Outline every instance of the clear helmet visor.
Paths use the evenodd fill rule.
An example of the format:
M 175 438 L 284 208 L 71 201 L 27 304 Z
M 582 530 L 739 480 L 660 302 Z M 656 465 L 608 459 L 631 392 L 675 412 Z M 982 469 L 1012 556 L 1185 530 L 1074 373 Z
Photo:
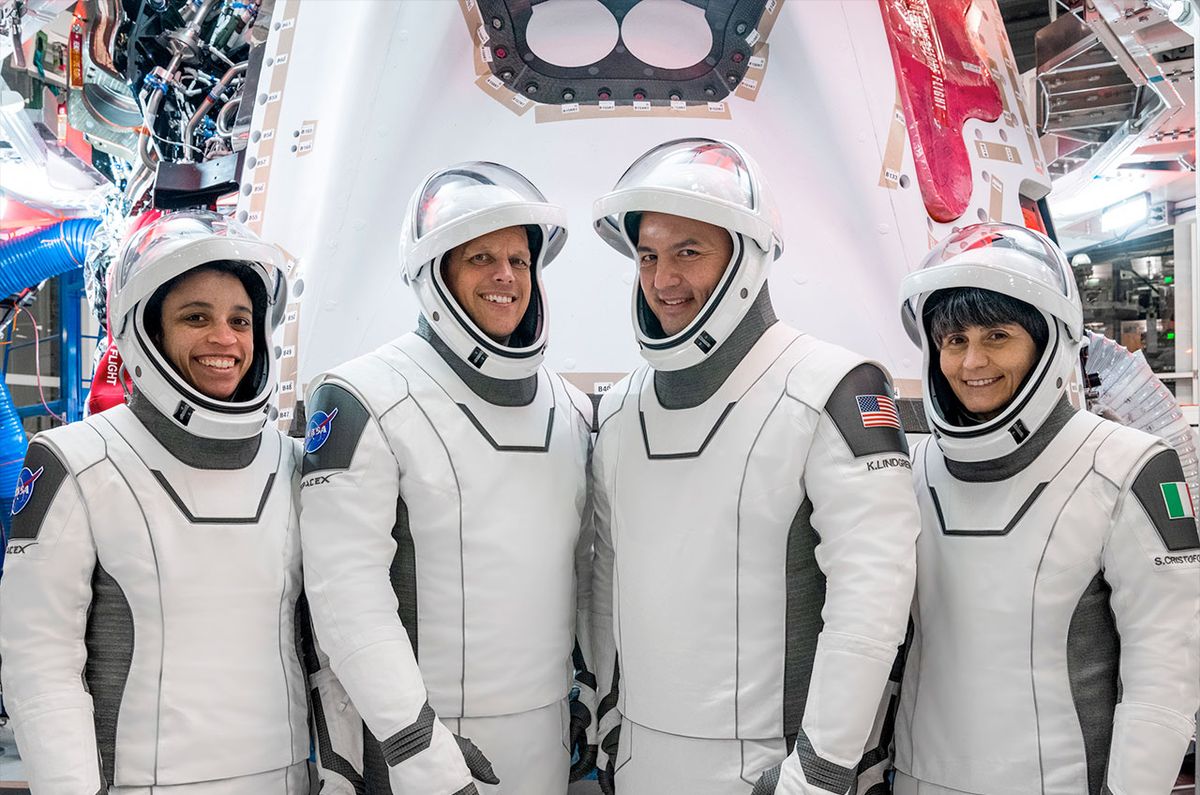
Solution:
M 633 164 L 615 185 L 614 190 L 648 186 L 678 190 L 705 196 L 756 212 L 761 198 L 756 191 L 750 168 L 740 153 L 723 142 L 704 140 L 684 140 L 661 145 L 651 150 Z
M 1077 338 L 1082 331 L 1082 314 L 1075 280 L 1064 254 L 1044 235 L 1021 226 L 994 222 L 969 226 L 949 235 L 926 255 L 919 270 L 906 276 L 901 288 L 905 293 L 902 309 L 902 321 L 910 337 L 920 345 L 920 322 L 921 305 L 934 291 L 959 287 L 977 287 L 1010 296 L 1026 302 L 1063 321 L 1072 338 Z
M 270 331 L 283 321 L 287 293 L 284 256 L 278 248 L 263 241 L 236 221 L 205 211 L 181 211 L 163 217 L 138 230 L 125 244 L 110 278 L 110 293 L 113 297 L 112 316 L 118 320 L 138 302 L 146 298 L 167 281 L 207 262 L 223 261 L 243 264 L 263 281 L 269 306 L 267 317 Z
M 413 200 L 406 229 L 408 239 L 401 244 L 409 277 L 415 277 L 421 266 L 456 246 L 493 231 L 512 226 L 540 226 L 544 234 L 541 249 L 533 254 L 543 268 L 557 255 L 565 240 L 564 214 L 560 208 L 550 205 L 541 191 L 522 175 L 502 165 L 485 162 L 470 162 L 439 171 L 429 178 Z
M 625 250 L 623 216 L 630 212 L 658 212 L 695 219 L 747 235 L 776 258 L 782 251 L 781 218 L 756 164 L 735 145 L 713 139 L 683 139 L 660 144 L 635 161 L 618 181 L 611 192 L 597 202 L 596 229 L 607 242 L 619 250 Z
M 134 281 L 137 275 L 153 267 L 168 254 L 177 250 L 190 241 L 200 240 L 215 236 L 219 227 L 223 233 L 227 225 L 213 214 L 194 211 L 183 211 L 162 216 L 135 231 L 122 248 L 115 272 L 113 287 L 119 290 Z
M 951 234 L 929 253 L 924 262 L 924 267 L 929 268 L 953 261 L 958 262 L 969 260 L 971 252 L 986 250 L 1005 250 L 1027 255 L 1022 259 L 1026 264 L 1025 277 L 1040 281 L 1048 287 L 1068 296 L 1074 279 L 1061 267 L 1065 257 L 1055 245 L 1041 234 L 1020 226 L 1000 223 L 985 223 L 972 225 Z

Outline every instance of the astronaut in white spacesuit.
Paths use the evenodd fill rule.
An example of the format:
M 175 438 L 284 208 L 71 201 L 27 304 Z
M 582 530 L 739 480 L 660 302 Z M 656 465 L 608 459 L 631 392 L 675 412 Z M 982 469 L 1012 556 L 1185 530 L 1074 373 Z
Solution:
M 214 213 L 188 211 L 162 217 L 135 233 L 115 264 L 110 296 L 112 330 L 135 386 L 128 403 L 37 435 L 29 448 L 12 507 L 13 525 L 0 592 L 0 640 L 4 692 L 32 792 L 38 795 L 305 795 L 309 791 L 306 689 L 296 630 L 301 581 L 299 530 L 294 498 L 300 463 L 299 445 L 266 424 L 278 369 L 268 341 L 287 301 L 283 252 Z
M 887 373 L 878 365 L 777 322 L 766 286 L 767 267 L 782 251 L 781 224 L 757 165 L 737 145 L 705 139 L 687 139 L 661 144 L 638 159 L 593 210 L 597 230 L 608 243 L 640 264 L 633 299 L 634 327 L 646 364 L 614 387 L 602 400 L 593 466 L 596 537 L 593 633 L 600 693 L 600 776 L 604 791 L 632 795 L 686 792 L 693 795 L 848 793 L 861 770 L 876 769 L 886 756 L 875 721 L 906 626 L 914 579 L 914 542 L 919 527 L 906 446 Z
M 902 795 L 1164 795 L 1171 790 L 1194 728 L 1193 716 L 1200 701 L 1200 546 L 1192 501 L 1176 453 L 1159 439 L 1073 408 L 1066 397 L 1078 368 L 1084 318 L 1073 274 L 1061 251 L 1042 235 L 1020 227 L 992 223 L 970 226 L 946 238 L 902 284 L 903 314 L 908 333 L 924 352 L 925 411 L 934 436 L 913 449 L 913 466 L 922 516 L 912 645 L 908 653 L 896 729 L 896 792 Z
M 421 305 L 419 328 L 316 379 L 311 386 L 301 495 L 306 584 L 316 636 L 330 664 L 316 675 L 323 703 L 336 703 L 342 686 L 363 719 L 348 730 L 343 714 L 317 716 L 325 785 L 384 793 L 562 795 L 567 789 L 572 747 L 581 752 L 580 775 L 594 758 L 594 725 L 586 705 L 594 699 L 594 680 L 579 652 L 588 647 L 584 621 L 577 619 L 577 581 L 587 590 L 591 537 L 585 520 L 592 406 L 587 397 L 541 366 L 548 333 L 547 302 L 540 274 L 564 245 L 566 215 L 518 173 L 497 164 L 474 162 L 435 172 L 414 193 L 405 218 L 401 251 L 403 270 Z M 574 669 L 585 697 L 567 713 Z M 586 592 L 579 595 L 579 611 L 588 611 Z

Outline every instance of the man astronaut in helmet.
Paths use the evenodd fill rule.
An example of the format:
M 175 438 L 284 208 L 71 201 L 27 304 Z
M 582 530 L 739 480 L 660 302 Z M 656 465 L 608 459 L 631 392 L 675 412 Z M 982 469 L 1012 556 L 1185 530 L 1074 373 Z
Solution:
M 300 465 L 299 445 L 265 423 L 276 384 L 276 362 L 268 343 L 286 301 L 285 262 L 281 251 L 212 212 L 186 211 L 162 217 L 134 234 L 115 265 L 110 295 L 110 324 L 134 385 L 128 403 L 34 437 L 12 505 L 13 525 L 0 595 L 0 638 L 4 691 L 32 791 L 42 795 L 177 793 L 183 795 L 305 795 L 309 792 L 306 687 L 294 630 L 301 585 L 299 529 L 293 497 Z
M 541 365 L 548 334 L 547 303 L 540 273 L 560 251 L 566 235 L 564 210 L 549 203 L 527 179 L 504 166 L 474 161 L 436 172 L 421 183 L 408 206 L 401 245 L 402 266 L 422 308 L 418 329 L 315 380 L 311 390 L 301 497 L 306 583 L 317 638 L 333 670 L 317 673 L 324 689 L 343 686 L 368 728 L 343 746 L 333 735 L 319 753 L 326 779 L 353 792 L 363 779 L 374 793 L 558 795 L 592 763 L 594 728 L 587 705 L 595 685 L 580 653 L 588 646 L 583 621 L 577 621 L 576 579 L 587 590 L 591 538 L 584 525 L 592 404 L 580 393 Z M 585 698 L 567 710 L 573 669 L 578 669 Z M 569 772 L 573 747 L 580 751 L 582 764 Z M 587 612 L 586 594 L 580 594 L 579 611 Z
M 988 222 L 948 236 L 902 284 L 903 316 L 910 338 L 923 349 L 925 410 L 933 435 L 913 448 L 913 467 L 924 528 L 919 539 L 913 640 L 908 653 L 896 725 L 896 792 L 902 795 L 1100 795 L 1164 795 L 1171 790 L 1194 728 L 1193 716 L 1200 702 L 1200 545 L 1192 500 L 1176 452 L 1154 437 L 1073 408 L 1066 396 L 1078 368 L 1084 318 L 1073 274 L 1061 251 L 1044 236 L 1021 227 Z
M 608 243 L 640 264 L 631 310 L 645 365 L 608 392 L 601 403 L 593 468 L 596 538 L 593 632 L 599 688 L 600 776 L 605 792 L 716 795 L 846 793 L 855 785 L 859 767 L 875 769 L 887 755 L 872 727 L 907 623 L 914 573 L 914 541 L 919 525 L 907 454 L 887 375 L 879 365 L 777 323 L 766 284 L 767 268 L 782 250 L 781 225 L 757 166 L 738 145 L 704 138 L 663 143 L 635 161 L 613 190 L 595 203 L 596 229 Z

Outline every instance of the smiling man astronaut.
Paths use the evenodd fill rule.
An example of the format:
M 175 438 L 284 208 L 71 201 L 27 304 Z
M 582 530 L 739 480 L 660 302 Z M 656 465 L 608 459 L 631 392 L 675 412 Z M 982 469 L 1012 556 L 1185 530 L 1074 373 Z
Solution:
M 576 604 L 586 611 L 587 565 L 591 544 L 585 521 L 592 404 L 579 392 L 541 366 L 548 334 L 547 302 L 540 274 L 565 242 L 565 215 L 520 174 L 498 164 L 474 162 L 434 172 L 420 185 L 409 205 L 401 247 L 405 275 L 422 306 L 418 329 L 317 379 L 309 398 L 310 422 L 303 469 L 301 522 L 306 581 L 316 635 L 332 670 L 317 671 L 321 705 L 338 703 L 340 682 L 370 730 L 344 737 L 345 715 L 317 715 L 324 775 L 346 792 L 421 793 L 425 795 L 564 795 L 570 775 L 581 775 L 594 757 L 589 701 L 595 685 L 579 651 L 588 645 Z M 568 706 L 573 672 L 578 672 L 584 699 Z M 571 750 L 579 750 L 580 763 L 571 771 Z
M 651 793 L 845 795 L 864 769 L 876 774 L 886 755 L 874 726 L 906 623 L 914 583 L 914 544 L 919 525 L 907 453 L 888 379 L 882 367 L 777 322 L 765 281 L 769 265 L 782 251 L 782 226 L 756 163 L 734 143 L 687 138 L 662 144 L 639 158 L 593 210 L 597 232 L 616 249 L 639 263 L 632 315 L 645 365 L 604 395 L 593 462 L 596 514 L 596 549 L 593 628 L 600 693 L 600 776 L 604 791 L 635 795 Z

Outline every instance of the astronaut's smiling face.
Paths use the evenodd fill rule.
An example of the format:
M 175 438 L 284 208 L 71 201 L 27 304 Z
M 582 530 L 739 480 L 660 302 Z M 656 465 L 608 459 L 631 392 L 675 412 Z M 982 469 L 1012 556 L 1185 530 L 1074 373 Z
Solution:
M 530 303 L 532 282 L 531 265 L 532 257 L 525 227 L 513 226 L 487 233 L 451 250 L 445 259 L 442 275 L 453 297 L 476 325 L 494 340 L 504 344 L 518 327 Z
M 961 330 L 948 333 L 939 342 L 939 366 L 951 389 L 967 412 L 984 421 L 999 415 L 1013 398 L 1036 361 L 1037 345 L 1027 330 L 1019 323 L 1004 323 L 991 326 L 972 325 Z
M 231 273 L 202 269 L 187 274 L 177 282 L 163 300 L 160 350 L 184 380 L 203 395 L 219 400 L 230 400 L 251 365 L 254 343 L 252 302 L 242 282 Z
M 715 290 L 731 260 L 733 248 L 732 238 L 726 229 L 694 219 L 654 212 L 647 212 L 642 215 L 638 229 L 637 248 L 640 287 L 646 302 L 668 336 L 672 336 L 684 330 L 697 316 Z

